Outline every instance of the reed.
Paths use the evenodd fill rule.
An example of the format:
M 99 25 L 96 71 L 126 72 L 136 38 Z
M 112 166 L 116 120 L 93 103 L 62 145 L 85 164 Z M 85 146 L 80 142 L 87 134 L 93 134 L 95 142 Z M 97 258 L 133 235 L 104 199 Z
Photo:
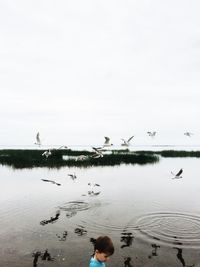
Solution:
M 0 164 L 10 166 L 14 168 L 31 168 L 38 167 L 59 168 L 65 166 L 73 167 L 75 166 L 79 167 L 102 166 L 113 166 L 123 164 L 152 164 L 158 162 L 159 158 L 158 156 L 154 154 L 140 153 L 130 152 L 127 150 L 114 150 L 109 153 L 111 154 L 106 154 L 101 158 L 93 158 L 92 156 L 95 152 L 85 151 L 73 151 L 69 149 L 67 150 L 51 150 L 52 154 L 47 158 L 41 155 L 45 150 L 11 150 L 0 150 Z M 85 155 L 87 159 L 81 160 L 77 160 L 77 157 L 81 155 Z

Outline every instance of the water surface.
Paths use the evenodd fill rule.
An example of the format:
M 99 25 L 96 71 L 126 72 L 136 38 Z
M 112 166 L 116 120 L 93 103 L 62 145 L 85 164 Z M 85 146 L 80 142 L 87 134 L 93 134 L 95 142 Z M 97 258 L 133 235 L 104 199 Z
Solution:
M 1 167 L 0 221 L 0 266 L 73 266 L 86 266 L 93 251 L 93 246 L 90 240 L 101 235 L 109 235 L 113 240 L 115 247 L 115 253 L 110 259 L 106 266 L 122 267 L 141 266 L 199 266 L 200 260 L 199 250 L 200 246 L 200 181 L 198 176 L 199 164 L 199 159 L 191 158 L 165 158 L 156 164 L 140 166 L 136 165 L 122 165 L 115 167 L 69 168 L 54 169 L 40 168 L 17 170 L 6 167 Z M 174 179 L 170 171 L 177 172 L 182 167 L 184 171 L 181 179 Z M 77 179 L 71 179 L 68 174 L 76 172 Z M 53 183 L 40 180 L 43 179 L 58 182 L 60 186 Z M 95 183 L 99 186 L 90 187 L 87 183 Z M 37 260 L 37 253 L 41 254 Z

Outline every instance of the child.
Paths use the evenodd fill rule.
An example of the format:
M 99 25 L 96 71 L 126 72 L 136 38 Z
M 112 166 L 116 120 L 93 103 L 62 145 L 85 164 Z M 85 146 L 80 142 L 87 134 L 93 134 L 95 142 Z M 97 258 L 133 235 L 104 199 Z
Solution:
M 114 252 L 114 247 L 111 239 L 107 236 L 99 236 L 94 243 L 94 254 L 91 258 L 90 260 L 89 267 L 105 267 L 105 263 Z

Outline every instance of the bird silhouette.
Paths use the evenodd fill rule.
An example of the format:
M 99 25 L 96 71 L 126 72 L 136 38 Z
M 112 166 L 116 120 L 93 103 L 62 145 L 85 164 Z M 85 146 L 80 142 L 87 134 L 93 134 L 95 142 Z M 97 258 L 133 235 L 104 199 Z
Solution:
M 122 146 L 126 146 L 127 148 L 130 144 L 130 142 L 134 136 L 131 136 L 128 140 L 122 139 L 120 139 L 124 142 L 120 145 Z
M 150 132 L 152 131 L 148 131 L 147 134 L 151 137 L 155 137 L 156 133 L 156 131 Z
M 50 149 L 45 151 L 42 153 L 42 156 L 45 156 L 47 158 L 52 154 Z
M 103 147 L 107 147 L 112 146 L 114 145 L 111 143 L 110 142 L 110 138 L 105 136 L 104 139 L 105 137 L 105 141 Z
M 194 134 L 190 132 L 185 132 L 184 135 L 190 137 Z
M 183 169 L 182 168 L 175 174 L 172 172 L 171 172 L 174 177 L 172 179 L 182 178 L 181 174 L 183 173 Z
M 41 146 L 40 133 L 38 132 L 36 136 L 36 142 L 33 144 L 40 146 Z

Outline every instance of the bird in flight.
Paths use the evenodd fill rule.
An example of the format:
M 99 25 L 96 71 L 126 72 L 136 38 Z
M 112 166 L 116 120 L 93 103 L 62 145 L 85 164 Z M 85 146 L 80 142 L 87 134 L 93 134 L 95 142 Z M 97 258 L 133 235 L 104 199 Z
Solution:
M 97 148 L 93 147 L 91 148 L 94 150 L 94 154 L 90 157 L 94 158 L 98 158 L 103 157 L 102 148 L 100 147 Z
M 50 148 L 49 150 L 44 151 L 42 154 L 43 157 L 44 155 L 47 159 L 50 155 L 52 155 Z
M 89 181 L 88 185 L 90 186 L 90 190 L 88 191 L 88 195 L 92 196 L 96 196 L 101 193 L 99 192 L 101 191 L 95 191 L 95 187 L 100 187 L 100 184 L 94 183 L 90 183 Z
M 55 185 L 59 186 L 62 184 L 56 182 L 52 180 L 44 179 L 40 179 L 45 182 L 49 182 L 53 184 L 57 184 Z
M 57 150 L 64 149 L 68 149 L 68 147 L 64 145 L 61 146 L 56 149 Z
M 88 156 L 84 155 L 81 155 L 77 156 L 75 160 L 78 161 L 82 161 L 88 159 Z
M 68 174 L 69 177 L 73 180 L 75 180 L 77 177 L 75 173 L 73 174 Z
M 41 146 L 40 133 L 38 132 L 36 136 L 36 140 L 35 145 Z
M 155 137 L 156 133 L 156 131 L 150 132 L 152 131 L 148 131 L 147 134 L 151 137 Z
M 120 145 L 122 146 L 126 146 L 127 148 L 130 144 L 130 142 L 134 136 L 131 136 L 128 140 L 122 139 L 120 139 L 124 142 Z
M 88 185 L 92 187 L 98 186 L 99 188 L 100 184 L 95 183 L 90 183 L 89 181 Z
M 179 173 L 174 174 L 172 171 L 171 173 L 174 177 L 171 179 L 177 179 L 182 178 L 181 174 L 183 173 L 183 169 L 182 168 L 177 172 Z
M 104 136 L 105 140 L 103 147 L 107 147 L 112 146 L 114 145 L 110 143 L 110 138 L 109 137 L 105 137 Z
M 185 132 L 184 135 L 190 137 L 194 134 L 190 132 Z

